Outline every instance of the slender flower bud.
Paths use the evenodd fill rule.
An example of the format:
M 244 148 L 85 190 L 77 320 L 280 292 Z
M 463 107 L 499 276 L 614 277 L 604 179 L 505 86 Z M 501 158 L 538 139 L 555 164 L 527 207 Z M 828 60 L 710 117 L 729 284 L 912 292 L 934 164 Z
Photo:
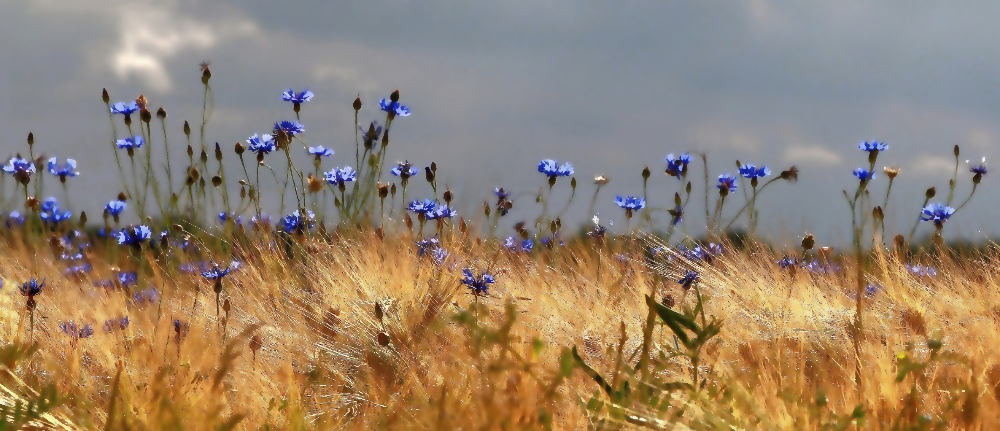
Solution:
M 241 156 L 245 151 L 245 147 L 239 142 L 238 141 L 235 145 L 234 150 L 236 154 Z
M 362 106 L 362 102 L 360 98 L 360 95 L 358 95 L 358 96 L 354 102 L 353 103 L 353 107 L 355 111 L 359 111 L 360 110 Z
M 202 150 L 200 154 L 200 159 L 202 163 L 207 163 L 208 159 L 208 156 L 206 151 L 204 150 Z
M 187 148 L 187 153 L 190 159 L 191 157 L 192 159 L 194 152 L 193 147 L 190 145 L 188 145 Z
M 644 180 L 646 180 L 651 176 L 651 172 L 647 165 L 643 170 L 642 169 L 641 175 Z
M 212 75 L 209 66 L 209 62 L 206 61 L 201 63 L 202 75 L 201 79 L 203 84 L 207 85 Z
M 453 195 L 450 189 L 449 189 L 444 192 L 443 197 L 446 203 L 450 203 L 453 197 Z
M 394 197 L 397 191 L 397 188 L 395 184 L 392 184 L 390 188 L 390 194 Z
M 27 142 L 30 148 L 34 143 L 34 139 L 33 132 L 29 132 L 27 139 Z
M 390 95 L 390 101 L 396 103 L 394 102 L 398 102 L 400 95 L 398 90 L 394 90 Z
M 435 173 L 436 173 L 437 169 L 437 167 L 436 162 L 431 162 L 430 167 L 431 171 Z
M 686 193 L 690 194 L 692 190 L 692 184 L 689 180 L 685 188 Z
M 216 142 L 215 145 L 215 157 L 217 161 L 221 161 L 223 155 L 220 146 L 218 142 Z
M 85 225 L 87 221 L 87 216 L 85 212 L 86 211 L 81 211 L 80 215 L 79 220 L 81 226 Z
M 577 182 L 575 177 L 572 177 L 570 183 L 572 189 L 575 189 L 577 185 Z
M 431 167 L 425 167 L 425 177 L 428 183 L 433 183 L 435 178 L 435 174 Z
M 873 210 L 872 214 L 874 219 L 880 221 L 884 220 L 884 215 L 883 210 L 881 206 L 876 206 Z
M 491 209 L 489 204 L 488 201 L 484 201 L 484 206 L 483 204 L 484 212 L 484 213 L 487 218 L 490 217 L 491 213 Z
M 103 102 L 107 104 L 110 103 L 110 97 L 108 92 L 106 88 L 105 88 L 103 89 L 102 90 L 102 98 Z
M 925 195 L 926 198 L 929 199 L 933 198 L 936 195 L 936 191 L 935 187 L 931 187 L 926 190 Z
M 958 158 L 960 154 L 960 150 L 959 145 L 955 144 L 953 149 L 953 153 L 956 158 Z
M 680 197 L 679 193 L 674 192 L 676 193 L 675 194 L 674 201 L 676 206 L 680 206 L 682 203 L 681 197 Z
M 188 121 L 184 121 L 183 127 L 183 131 L 185 135 L 190 136 L 191 132 L 191 129 L 189 124 Z
M 165 119 L 167 117 L 167 113 L 163 107 L 158 108 L 158 109 L 156 113 L 157 118 L 161 120 Z

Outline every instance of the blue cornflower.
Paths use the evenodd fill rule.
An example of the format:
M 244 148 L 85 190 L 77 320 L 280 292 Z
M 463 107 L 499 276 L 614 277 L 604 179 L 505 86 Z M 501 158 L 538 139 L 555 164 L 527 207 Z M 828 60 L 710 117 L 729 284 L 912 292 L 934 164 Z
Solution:
M 419 173 L 419 169 L 415 168 L 407 161 L 403 162 L 397 162 L 397 165 L 389 171 L 395 176 L 401 177 L 404 180 L 416 175 Z
M 73 159 L 66 159 L 65 164 L 60 167 L 56 157 L 53 157 L 48 160 L 48 169 L 51 174 L 59 177 L 62 182 L 65 182 L 67 177 L 74 177 L 80 174 L 76 171 L 77 165 L 76 161 Z
M 314 95 L 311 91 L 307 90 L 296 94 L 291 88 L 282 93 L 282 99 L 285 101 L 292 102 L 295 104 L 300 104 L 311 100 Z
M 73 320 L 68 322 L 60 323 L 60 327 L 63 332 L 75 339 L 88 338 L 94 334 L 92 325 L 88 324 L 79 327 Z
M 909 272 L 916 276 L 927 277 L 932 277 L 937 275 L 936 269 L 932 267 L 918 264 L 906 264 L 905 267 Z
M 138 104 L 134 101 L 126 103 L 127 102 L 117 102 L 111 105 L 110 110 L 111 114 L 121 114 L 127 116 L 139 110 Z
M 938 203 L 928 205 L 928 206 L 923 209 L 920 217 L 920 221 L 932 221 L 936 227 L 941 228 L 944 222 L 948 220 L 955 211 L 955 208 Z
M 436 238 L 430 238 L 415 242 L 418 250 L 418 257 L 424 256 L 427 251 L 432 251 L 440 247 L 440 241 Z
M 889 146 L 882 142 L 874 140 L 870 142 L 866 141 L 859 143 L 858 148 L 863 151 L 870 152 L 886 151 Z
M 211 280 L 220 280 L 227 275 L 233 270 L 238 269 L 239 265 L 240 266 L 239 262 L 234 261 L 226 268 L 222 270 L 218 264 L 212 264 L 212 269 L 202 272 L 202 276 L 206 279 Z
M 781 269 L 786 269 L 786 268 L 798 266 L 799 262 L 796 258 L 790 257 L 786 255 L 780 260 L 776 262 Z
M 440 265 L 446 260 L 449 254 L 447 250 L 441 247 L 434 249 L 431 253 L 432 258 L 436 265 Z
M 872 181 L 875 177 L 874 172 L 870 172 L 866 169 L 862 168 L 858 168 L 853 171 L 854 176 L 863 182 Z
M 136 136 L 134 137 L 122 139 L 117 141 L 116 144 L 119 149 L 126 149 L 130 151 L 133 151 L 142 147 L 144 143 L 144 139 L 140 136 Z
M 833 263 L 825 263 L 818 260 L 813 260 L 808 262 L 804 262 L 802 266 L 811 272 L 821 274 L 834 274 L 840 272 L 842 268 L 840 266 Z
M 501 203 L 507 200 L 508 200 L 510 194 L 507 192 L 502 188 L 495 188 L 494 194 L 497 196 L 499 204 L 500 203 Z
M 330 171 L 325 173 L 325 178 L 328 184 L 335 185 L 343 187 L 345 182 L 351 182 L 356 180 L 357 176 L 357 171 L 355 171 L 349 166 L 342 168 L 335 168 Z
M 110 333 L 117 329 L 124 330 L 128 327 L 130 322 L 128 317 L 126 316 L 120 319 L 114 318 L 106 320 L 103 326 L 103 328 L 106 333 Z
M 3 170 L 8 173 L 13 175 L 18 182 L 25 185 L 30 181 L 30 176 L 37 171 L 33 161 L 16 156 L 10 159 L 7 164 L 3 166 Z
M 152 234 L 151 230 L 146 225 L 140 225 L 122 229 L 117 235 L 119 245 L 128 245 L 134 247 L 139 247 L 151 238 Z
M 126 202 L 119 200 L 112 200 L 107 204 L 105 208 L 109 215 L 117 218 L 124 210 L 126 207 Z
M 414 213 L 427 215 L 434 210 L 437 205 L 436 202 L 429 199 L 424 199 L 423 202 L 415 200 L 409 203 L 407 207 L 407 210 Z
M 556 234 L 551 235 L 553 236 L 543 237 L 539 240 L 543 246 L 550 249 L 557 245 L 562 246 L 564 245 L 564 241 L 559 238 Z
M 550 180 L 560 176 L 569 176 L 573 174 L 574 170 L 570 163 L 565 163 L 561 166 L 558 166 L 556 161 L 551 159 L 544 159 L 538 163 L 538 171 L 548 176 Z
M 284 231 L 291 232 L 303 230 L 312 228 L 315 222 L 315 216 L 313 212 L 309 210 L 306 211 L 307 215 L 306 217 L 302 217 L 297 209 L 296 211 L 284 217 L 281 221 Z
M 720 191 L 720 193 L 727 194 L 736 190 L 738 186 L 736 181 L 736 177 L 731 176 L 728 174 L 723 174 L 718 177 L 718 183 L 717 187 Z
M 291 137 L 304 132 L 304 126 L 297 121 L 281 121 L 274 124 L 273 134 L 277 135 L 279 132 L 283 132 Z
M 985 164 L 977 164 L 979 165 L 974 165 L 970 168 L 970 172 L 977 174 L 984 175 L 987 173 L 987 168 Z
M 25 217 L 17 211 L 12 211 L 5 222 L 6 228 L 12 228 L 15 226 L 19 226 L 25 224 Z
M 20 287 L 19 292 L 20 290 L 21 295 L 26 296 L 30 299 L 37 295 L 41 293 L 42 290 L 45 285 L 45 279 L 40 283 L 35 279 L 33 278 L 28 281 L 23 283 Z
M 690 289 L 693 284 L 698 280 L 699 274 L 693 270 L 689 270 L 682 278 L 678 280 L 678 284 L 680 284 L 684 290 Z
M 632 216 L 633 211 L 640 210 L 645 207 L 645 199 L 640 197 L 635 197 L 629 196 L 624 198 L 618 194 L 615 198 L 615 203 L 620 207 L 624 209 L 626 214 L 626 217 L 630 219 Z
M 398 116 L 402 117 L 409 116 L 411 113 L 408 107 L 397 102 L 393 102 L 388 99 L 384 98 L 380 102 L 380 106 L 381 110 L 387 112 L 391 117 Z
M 318 161 L 322 157 L 328 157 L 334 155 L 334 150 L 327 148 L 322 147 L 324 146 L 319 146 L 315 147 L 308 147 L 308 152 L 314 156 Z
M 495 283 L 495 278 L 490 274 L 484 271 L 478 276 L 474 275 L 470 268 L 463 269 L 463 276 L 462 283 L 468 287 L 473 295 L 479 296 L 488 294 L 488 285 Z
M 741 175 L 745 178 L 751 179 L 758 178 L 762 178 L 770 174 L 771 172 L 766 166 L 762 166 L 758 168 L 751 164 L 747 164 L 742 166 L 739 170 Z
M 259 134 L 254 134 L 246 140 L 249 150 L 255 153 L 262 154 L 267 154 L 275 150 L 276 147 L 273 135 L 267 134 L 257 135 Z
M 691 155 L 686 153 L 675 158 L 675 155 L 672 153 L 667 155 L 665 160 L 667 164 L 666 171 L 665 169 L 666 174 L 677 177 L 680 180 L 687 174 L 687 167 L 691 160 Z
M 57 200 L 53 197 L 48 197 L 41 206 L 40 217 L 42 222 L 54 227 L 56 225 L 71 218 L 72 214 L 70 210 L 62 210 L 59 205 Z
M 425 212 L 426 220 L 435 220 L 447 218 L 451 218 L 458 215 L 458 212 L 451 208 L 446 204 L 444 205 L 438 205 L 434 207 L 432 211 Z

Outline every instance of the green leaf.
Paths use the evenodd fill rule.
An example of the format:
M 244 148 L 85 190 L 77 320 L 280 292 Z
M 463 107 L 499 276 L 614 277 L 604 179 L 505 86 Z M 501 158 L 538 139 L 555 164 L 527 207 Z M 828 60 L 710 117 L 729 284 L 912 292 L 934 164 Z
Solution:
M 573 346 L 571 353 L 573 358 L 586 374 L 592 378 L 605 392 L 609 396 L 613 397 L 615 392 L 611 386 L 598 372 L 588 365 L 585 362 L 578 353 L 576 346 Z

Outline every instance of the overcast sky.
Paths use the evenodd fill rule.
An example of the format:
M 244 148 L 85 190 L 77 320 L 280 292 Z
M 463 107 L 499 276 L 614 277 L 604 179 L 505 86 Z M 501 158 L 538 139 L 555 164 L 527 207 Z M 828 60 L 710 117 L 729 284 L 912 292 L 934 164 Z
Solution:
M 580 184 L 576 203 L 564 219 L 586 221 L 594 174 L 610 176 L 596 210 L 622 228 L 625 216 L 612 204 L 613 194 L 642 195 L 641 168 L 650 166 L 650 206 L 669 204 L 680 183 L 662 173 L 666 153 L 707 151 L 711 178 L 735 170 L 734 161 L 768 165 L 775 173 L 794 164 L 802 170 L 800 182 L 774 184 L 761 199 L 761 228 L 784 242 L 808 230 L 833 243 L 849 237 L 850 213 L 840 191 L 858 186 L 850 171 L 866 164 L 866 155 L 855 148 L 860 140 L 879 139 L 891 146 L 879 159 L 877 179 L 870 186 L 881 202 L 887 182 L 881 166 L 901 166 L 889 207 L 891 233 L 910 230 L 927 187 L 934 185 L 944 197 L 953 165 L 951 146 L 961 144 L 962 161 L 956 201 L 966 198 L 972 181 L 964 159 L 997 158 L 1000 36 L 1000 2 L 866 1 L 810 2 L 755 0 L 741 2 L 526 0 L 486 2 L 462 0 L 337 2 L 318 0 L 294 2 L 214 0 L 103 1 L 15 0 L 0 3 L 0 145 L 6 153 L 25 152 L 24 137 L 32 130 L 43 153 L 78 159 L 81 176 L 70 185 L 76 209 L 95 213 L 120 190 L 109 143 L 111 131 L 99 92 L 105 86 L 116 101 L 143 95 L 169 112 L 168 124 L 178 161 L 183 153 L 181 123 L 200 119 L 201 91 L 198 63 L 210 59 L 215 102 L 207 137 L 225 148 L 294 115 L 279 95 L 287 87 L 311 89 L 317 97 L 302 108 L 308 142 L 333 147 L 337 153 L 323 168 L 354 164 L 352 100 L 360 93 L 364 103 L 361 120 L 383 119 L 376 102 L 398 88 L 414 115 L 394 122 L 390 159 L 407 159 L 421 166 L 437 161 L 444 182 L 456 190 L 467 214 L 480 211 L 494 186 L 531 194 L 546 182 L 534 168 L 543 157 L 573 163 Z M 999 235 L 996 178 L 988 175 L 974 200 L 948 224 L 947 237 Z M 504 228 L 539 213 L 532 198 L 522 196 Z M 687 221 L 692 231 L 705 224 L 700 194 Z M 696 194 L 703 190 L 700 165 L 694 169 Z M 409 197 L 431 193 L 419 181 Z M 561 194 L 551 206 L 562 207 Z

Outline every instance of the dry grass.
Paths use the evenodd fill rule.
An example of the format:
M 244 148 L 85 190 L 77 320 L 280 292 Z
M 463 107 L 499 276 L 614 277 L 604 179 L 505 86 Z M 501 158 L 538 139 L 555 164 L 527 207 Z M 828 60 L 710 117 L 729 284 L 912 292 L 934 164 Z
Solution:
M 646 314 L 645 294 L 673 297 L 675 310 L 695 300 L 674 282 L 686 264 L 671 265 L 663 278 L 650 271 L 641 258 L 616 260 L 620 244 L 599 248 L 580 242 L 531 254 L 499 252 L 496 244 L 457 238 L 443 241 L 450 254 L 443 266 L 417 257 L 412 243 L 356 234 L 327 241 L 303 240 L 291 258 L 254 240 L 241 241 L 232 254 L 245 264 L 225 280 L 223 296 L 231 309 L 217 317 L 211 281 L 177 271 L 176 260 L 157 260 L 144 277 L 163 292 L 159 304 L 136 306 L 126 292 L 94 287 L 92 281 L 113 276 L 109 267 L 130 268 L 138 263 L 119 254 L 113 264 L 95 247 L 92 279 L 68 280 L 45 246 L 9 238 L 0 256 L 2 344 L 37 340 L 40 350 L 3 378 L 7 401 L 52 382 L 65 401 L 53 418 L 90 429 L 215 429 L 229 424 L 238 429 L 518 429 L 550 425 L 558 429 L 585 429 L 593 420 L 577 400 L 589 400 L 599 387 L 578 369 L 566 380 L 557 379 L 563 347 L 576 346 L 585 361 L 602 373 L 610 372 L 624 326 L 626 354 L 640 346 Z M 729 398 L 716 400 L 740 420 L 731 425 L 781 429 L 804 428 L 802 407 L 824 391 L 832 411 L 849 412 L 859 401 L 853 343 L 847 332 L 855 304 L 847 295 L 855 284 L 849 277 L 781 272 L 769 250 L 728 251 L 724 258 L 698 266 L 708 313 L 725 321 L 721 335 L 708 346 L 702 366 L 712 384 L 728 388 Z M 1000 298 L 994 252 L 984 257 L 936 261 L 939 276 L 914 278 L 891 256 L 880 256 L 870 273 L 884 288 L 867 301 L 862 346 L 860 400 L 868 411 L 864 429 L 877 429 L 895 419 L 911 386 L 896 383 L 897 353 L 913 342 L 916 356 L 926 355 L 925 334 L 943 330 L 944 350 L 968 357 L 971 368 L 947 361 L 926 369 L 927 387 L 971 381 L 976 394 L 957 395 L 961 405 L 948 407 L 949 394 L 944 388 L 927 393 L 921 410 L 933 416 L 951 410 L 960 412 L 947 426 L 1000 429 L 1000 356 L 993 350 L 1000 342 Z M 498 280 L 477 310 L 468 311 L 483 328 L 502 328 L 507 303 L 517 318 L 509 332 L 479 333 L 452 318 L 475 302 L 458 280 L 463 267 L 490 268 Z M 680 422 L 695 428 L 723 427 L 723 419 L 688 395 L 674 393 L 679 404 L 692 406 Z M 32 277 L 48 277 L 30 332 L 23 299 L 16 287 Z M 76 341 L 59 330 L 60 321 L 94 323 L 95 336 Z M 688 380 L 687 362 L 674 360 L 665 380 Z M 130 327 L 105 334 L 104 320 L 128 315 Z M 669 330 L 659 328 L 652 335 L 658 349 L 673 344 Z M 175 332 L 174 319 L 185 321 L 189 329 Z

